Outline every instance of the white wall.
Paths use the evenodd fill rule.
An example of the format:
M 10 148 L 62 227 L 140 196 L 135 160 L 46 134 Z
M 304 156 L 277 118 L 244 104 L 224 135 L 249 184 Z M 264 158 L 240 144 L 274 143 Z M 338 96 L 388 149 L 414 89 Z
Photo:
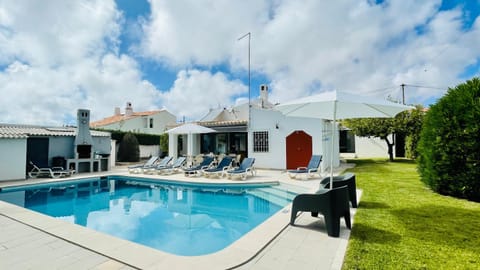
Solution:
M 145 158 L 153 156 L 159 156 L 160 154 L 160 146 L 158 145 L 139 145 L 140 151 L 140 156 L 141 158 Z
M 71 136 L 58 136 L 52 137 L 54 136 L 50 137 L 49 138 L 49 151 L 48 155 L 49 159 L 49 166 L 51 166 L 51 161 L 52 157 L 61 156 L 67 159 L 72 158 L 74 158 L 75 152 L 74 141 L 75 137 Z
M 256 158 L 255 165 L 260 168 L 286 169 L 286 137 L 293 132 L 297 130 L 303 130 L 312 137 L 312 154 L 319 154 L 324 156 L 321 164 L 321 169 L 324 170 L 330 165 L 329 161 L 331 144 L 330 135 L 324 136 L 323 130 L 328 126 L 323 120 L 310 118 L 286 117 L 280 112 L 273 110 L 267 110 L 251 108 L 251 121 L 248 134 L 249 150 L 248 156 Z M 269 131 L 269 152 L 265 153 L 253 152 L 253 131 Z M 338 143 L 338 136 L 336 136 L 336 148 L 334 158 L 334 166 L 339 166 Z M 279 128 L 275 128 L 277 123 Z
M 0 181 L 11 180 L 25 179 L 26 163 L 27 139 L 0 139 Z
M 385 141 L 379 138 L 375 137 L 369 138 L 365 137 L 361 137 L 355 136 L 355 156 L 359 158 L 383 157 L 388 158 L 388 149 L 387 145 Z M 390 134 L 389 139 L 392 143 L 392 138 Z

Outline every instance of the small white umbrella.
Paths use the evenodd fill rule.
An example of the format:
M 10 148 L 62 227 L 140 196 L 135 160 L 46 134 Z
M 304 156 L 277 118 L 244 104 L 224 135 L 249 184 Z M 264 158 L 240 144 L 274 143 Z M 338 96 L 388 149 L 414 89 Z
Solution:
M 320 94 L 302 98 L 281 104 L 276 106 L 276 109 L 283 113 L 284 115 L 291 116 L 323 119 L 332 120 L 332 149 L 331 153 L 333 156 L 336 121 L 341 119 L 360 118 L 386 118 L 393 117 L 400 112 L 414 108 L 408 106 L 380 99 L 371 98 L 338 91 L 325 92 Z M 333 188 L 333 157 L 330 157 L 330 188 Z
M 192 134 L 198 134 L 211 133 L 216 132 L 216 130 L 206 127 L 193 123 L 186 123 L 177 127 L 167 130 L 166 132 L 170 134 L 186 134 L 188 135 L 187 140 L 187 154 L 188 156 L 192 156 L 193 152 L 193 138 Z

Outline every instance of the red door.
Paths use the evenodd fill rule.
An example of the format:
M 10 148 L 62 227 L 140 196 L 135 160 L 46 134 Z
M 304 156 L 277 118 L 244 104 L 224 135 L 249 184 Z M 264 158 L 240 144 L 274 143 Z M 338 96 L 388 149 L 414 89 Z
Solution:
M 291 133 L 286 139 L 286 165 L 287 169 L 295 169 L 299 167 L 303 167 L 307 166 L 307 165 L 310 160 L 312 153 L 312 137 L 303 131 L 298 131 L 298 130 Z

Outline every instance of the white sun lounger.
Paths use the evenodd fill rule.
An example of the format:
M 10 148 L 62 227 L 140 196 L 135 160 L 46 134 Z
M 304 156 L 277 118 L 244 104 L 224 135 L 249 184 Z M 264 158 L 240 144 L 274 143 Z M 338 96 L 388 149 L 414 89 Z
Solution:
M 41 168 L 40 168 L 30 161 L 29 163 L 33 166 L 32 170 L 28 173 L 29 177 L 33 178 L 46 177 L 57 178 L 71 176 L 75 171 L 76 170 L 65 169 L 62 167 Z

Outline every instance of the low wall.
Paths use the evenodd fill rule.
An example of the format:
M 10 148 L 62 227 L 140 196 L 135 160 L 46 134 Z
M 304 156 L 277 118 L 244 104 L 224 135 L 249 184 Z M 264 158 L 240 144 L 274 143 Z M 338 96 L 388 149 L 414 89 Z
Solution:
M 140 158 L 147 158 L 153 156 L 159 156 L 160 154 L 160 146 L 158 145 L 140 145 Z

